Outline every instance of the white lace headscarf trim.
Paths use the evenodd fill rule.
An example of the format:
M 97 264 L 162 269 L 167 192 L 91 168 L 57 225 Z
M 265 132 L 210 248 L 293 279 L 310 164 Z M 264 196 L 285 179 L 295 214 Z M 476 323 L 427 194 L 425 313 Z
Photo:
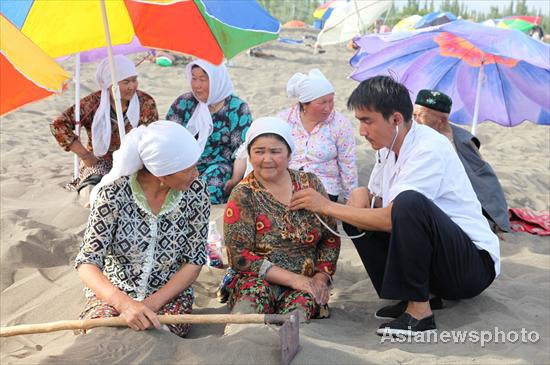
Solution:
M 223 100 L 233 93 L 233 85 L 227 69 L 225 65 L 216 66 L 206 61 L 198 59 L 190 63 L 186 66 L 186 73 L 189 84 L 191 85 L 192 79 L 192 68 L 196 65 L 200 67 L 208 75 L 209 81 L 209 94 L 206 103 L 200 101 L 195 94 L 198 104 L 187 125 L 187 129 L 194 135 L 199 135 L 198 142 L 203 151 L 208 138 L 213 130 L 213 121 L 208 106 L 215 104 Z
M 94 155 L 100 157 L 106 154 L 109 148 L 111 140 L 111 116 L 110 93 L 109 89 L 112 84 L 109 66 L 108 59 L 104 59 L 98 65 L 96 72 L 96 81 L 101 92 L 101 97 L 99 106 L 95 113 L 92 124 L 92 143 Z M 137 76 L 137 72 L 134 63 L 123 55 L 115 55 L 114 59 L 117 81 L 118 82 L 133 76 Z M 137 93 L 134 93 L 127 108 L 126 115 L 132 126 L 134 128 L 138 125 L 140 113 L 140 107 Z
M 309 71 L 308 75 L 301 73 L 295 73 L 289 80 L 287 84 L 287 93 L 289 98 L 297 99 L 302 103 L 306 103 L 326 95 L 334 93 L 334 87 L 318 68 L 316 68 Z
M 147 126 L 143 125 L 130 131 L 126 136 L 120 147 L 113 155 L 113 166 L 110 172 L 102 178 L 99 184 L 94 187 L 90 196 L 90 204 L 93 205 L 99 191 L 102 187 L 111 183 L 123 176 L 129 176 L 135 173 L 145 166 L 150 173 L 157 177 L 170 175 L 190 167 L 197 162 L 202 152 L 197 142 L 187 129 L 177 123 L 171 121 L 162 120 L 151 123 Z

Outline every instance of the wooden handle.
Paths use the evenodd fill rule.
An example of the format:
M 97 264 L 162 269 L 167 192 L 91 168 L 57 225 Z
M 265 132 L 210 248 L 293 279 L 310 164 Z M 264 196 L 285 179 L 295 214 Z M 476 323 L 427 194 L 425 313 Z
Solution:
M 39 324 L 19 325 L 0 328 L 0 337 L 4 337 L 28 334 L 43 333 L 65 330 L 86 330 L 98 327 L 114 327 L 127 326 L 125 319 L 120 317 L 110 317 L 85 320 L 68 320 Z M 166 324 L 180 324 L 187 323 L 198 324 L 240 323 L 238 324 L 249 323 L 282 323 L 289 320 L 289 315 L 284 315 L 270 314 L 266 315 L 262 314 L 216 314 L 190 315 L 158 315 L 159 323 Z

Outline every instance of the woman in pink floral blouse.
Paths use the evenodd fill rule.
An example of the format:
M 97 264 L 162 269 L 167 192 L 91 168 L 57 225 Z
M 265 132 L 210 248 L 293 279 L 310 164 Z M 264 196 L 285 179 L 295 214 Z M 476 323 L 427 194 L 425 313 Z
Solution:
M 319 69 L 313 69 L 307 74 L 297 73 L 288 81 L 287 90 L 289 97 L 297 99 L 298 103 L 278 114 L 279 117 L 287 121 L 291 126 L 295 149 L 289 165 L 291 169 L 302 170 L 314 173 L 321 181 L 331 200 L 336 201 L 341 194 L 346 201 L 351 191 L 358 186 L 358 177 L 356 164 L 354 131 L 351 124 L 344 115 L 334 110 L 334 89 L 329 80 L 328 81 Z

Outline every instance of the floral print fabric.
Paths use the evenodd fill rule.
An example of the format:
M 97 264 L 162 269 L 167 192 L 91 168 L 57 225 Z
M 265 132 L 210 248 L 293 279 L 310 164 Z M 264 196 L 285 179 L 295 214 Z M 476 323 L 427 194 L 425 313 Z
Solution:
M 309 134 L 303 126 L 300 118 L 299 105 L 278 113 L 278 117 L 288 121 L 291 126 L 295 147 L 289 167 L 297 170 L 302 169 L 315 174 L 321 181 L 328 194 L 338 196 L 341 192 L 346 200 L 351 192 L 358 185 L 358 176 L 356 163 L 354 131 L 351 124 L 344 115 L 336 111 L 332 112 L 326 121 L 317 125 Z
M 332 276 L 335 271 L 340 248 L 340 239 L 325 228 L 312 212 L 305 210 L 292 211 L 273 197 L 256 179 L 252 172 L 234 188 L 226 207 L 224 218 L 224 236 L 230 265 L 235 271 L 262 273 L 261 269 L 269 263 L 298 274 L 312 277 L 317 270 Z M 291 176 L 293 192 L 310 187 L 326 195 L 321 182 L 312 174 L 301 171 L 289 170 Z M 336 231 L 336 221 L 323 215 L 323 219 Z
M 304 291 L 287 288 L 283 289 L 282 287 L 274 285 L 270 285 L 267 281 L 261 278 L 255 273 L 238 273 L 228 286 L 229 298 L 228 304 L 231 309 L 238 303 L 245 303 L 249 305 L 255 313 L 264 314 L 274 314 L 272 313 L 284 314 L 289 313 L 297 309 L 301 309 L 305 315 L 306 319 L 312 319 L 318 311 L 318 307 L 310 294 Z M 280 292 L 279 296 L 276 292 Z
M 205 148 L 200 158 L 197 166 L 200 174 L 207 183 L 212 204 L 224 204 L 228 197 L 224 190 L 225 183 L 232 177 L 233 165 L 235 158 L 234 153 L 244 141 L 246 133 L 252 122 L 252 118 L 247 103 L 234 95 L 230 95 L 225 99 L 221 109 L 212 114 L 213 126 L 213 131 L 206 143 Z M 167 120 L 174 121 L 186 126 L 199 102 L 192 93 L 188 92 L 177 98 L 170 108 L 166 116 Z

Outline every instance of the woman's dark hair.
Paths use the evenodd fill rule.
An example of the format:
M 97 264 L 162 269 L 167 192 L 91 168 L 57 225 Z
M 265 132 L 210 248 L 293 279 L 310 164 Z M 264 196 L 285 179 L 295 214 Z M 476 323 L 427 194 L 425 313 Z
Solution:
M 348 99 L 347 104 L 348 109 L 352 110 L 361 109 L 367 109 L 371 111 L 380 113 L 386 120 L 395 112 L 401 113 L 405 122 L 409 122 L 412 118 L 413 110 L 413 105 L 407 88 L 402 84 L 387 76 L 376 76 L 363 81 L 357 86 Z
M 257 139 L 261 137 L 268 137 L 276 139 L 281 142 L 283 142 L 287 149 L 289 156 L 292 152 L 290 147 L 284 138 L 277 134 L 273 133 L 266 133 L 257 136 L 248 144 L 247 149 L 248 154 L 250 155 L 250 153 L 252 146 Z

